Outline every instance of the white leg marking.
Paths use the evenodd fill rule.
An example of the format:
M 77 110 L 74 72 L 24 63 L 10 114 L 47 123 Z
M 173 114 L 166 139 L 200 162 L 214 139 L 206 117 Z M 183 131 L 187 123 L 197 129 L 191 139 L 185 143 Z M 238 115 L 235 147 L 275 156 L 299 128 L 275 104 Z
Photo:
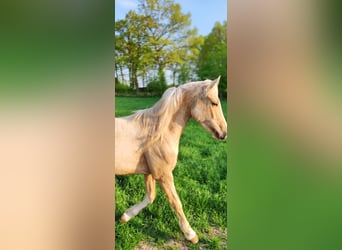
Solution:
M 146 195 L 143 201 L 133 206 L 126 210 L 124 214 L 123 214 L 121 218 L 121 222 L 125 222 L 129 221 L 132 217 L 136 216 L 139 212 L 149 204 L 151 203 L 149 197 Z
M 196 232 L 191 228 L 189 228 L 188 232 L 185 233 L 185 236 L 187 240 L 191 240 L 192 239 L 196 236 Z

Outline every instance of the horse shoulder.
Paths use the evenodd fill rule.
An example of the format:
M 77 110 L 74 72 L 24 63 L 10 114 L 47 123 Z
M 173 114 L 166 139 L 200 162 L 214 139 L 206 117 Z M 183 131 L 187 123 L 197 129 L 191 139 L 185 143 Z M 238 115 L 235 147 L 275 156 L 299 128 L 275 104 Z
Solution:
M 154 178 L 158 180 L 163 176 L 172 172 L 176 166 L 178 154 L 178 143 L 172 140 L 167 140 L 165 137 L 164 139 L 145 150 L 144 154 L 149 170 L 152 174 Z

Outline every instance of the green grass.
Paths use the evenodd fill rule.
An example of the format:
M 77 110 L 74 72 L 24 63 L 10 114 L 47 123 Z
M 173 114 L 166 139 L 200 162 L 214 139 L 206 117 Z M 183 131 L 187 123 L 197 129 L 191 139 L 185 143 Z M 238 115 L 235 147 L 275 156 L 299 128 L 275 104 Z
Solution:
M 121 176 L 116 176 L 116 208 L 115 212 L 116 220 L 116 249 L 133 249 L 140 244 L 157 247 L 161 249 L 178 249 L 180 244 L 191 249 L 225 249 L 226 245 L 227 201 L 226 181 L 227 177 L 227 142 L 220 142 L 213 139 L 210 134 L 194 121 L 190 120 L 181 139 L 177 165 L 174 173 L 175 185 L 183 205 L 183 208 L 189 222 L 200 238 L 200 244 L 194 245 L 186 241 L 179 227 L 177 219 L 161 189 L 157 186 L 157 196 L 155 201 L 127 223 L 123 224 L 119 222 L 122 213 L 129 207 L 141 201 L 146 196 L 143 175 Z M 147 108 L 154 104 L 159 98 L 134 97 L 116 97 L 115 108 L 117 117 L 131 114 L 134 110 Z M 223 111 L 226 115 L 226 101 L 222 101 Z M 176 246 L 169 245 L 172 240 L 177 242 Z

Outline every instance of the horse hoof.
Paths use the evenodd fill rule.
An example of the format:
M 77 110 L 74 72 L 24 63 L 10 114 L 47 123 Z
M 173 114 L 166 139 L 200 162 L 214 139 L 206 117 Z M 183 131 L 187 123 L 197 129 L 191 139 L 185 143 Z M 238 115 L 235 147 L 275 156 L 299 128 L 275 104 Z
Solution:
M 125 223 L 129 221 L 130 219 L 130 217 L 125 213 L 121 216 L 120 221 L 121 223 Z
M 199 240 L 198 236 L 196 235 L 190 240 L 193 244 L 197 244 Z

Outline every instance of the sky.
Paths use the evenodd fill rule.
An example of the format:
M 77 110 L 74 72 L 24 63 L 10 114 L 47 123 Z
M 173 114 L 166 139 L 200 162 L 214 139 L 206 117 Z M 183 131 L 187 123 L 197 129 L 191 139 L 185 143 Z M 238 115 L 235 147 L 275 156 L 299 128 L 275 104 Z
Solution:
M 217 21 L 221 22 L 227 19 L 227 0 L 173 0 L 181 5 L 183 13 L 191 13 L 192 27 L 196 27 L 200 35 L 208 35 L 211 31 Z M 138 2 L 137 0 L 115 0 L 115 20 L 123 19 L 128 11 L 137 8 Z

